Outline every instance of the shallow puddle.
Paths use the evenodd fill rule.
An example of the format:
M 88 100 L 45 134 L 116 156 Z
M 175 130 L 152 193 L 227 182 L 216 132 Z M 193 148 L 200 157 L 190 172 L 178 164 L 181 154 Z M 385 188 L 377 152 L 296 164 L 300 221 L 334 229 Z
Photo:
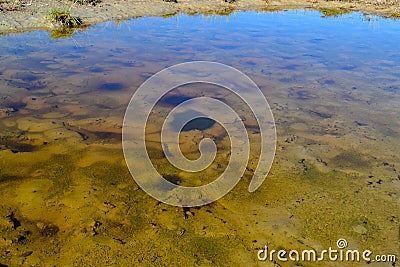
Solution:
M 319 12 L 287 11 L 266 13 L 240 12 L 225 16 L 179 15 L 167 18 L 143 18 L 116 23 L 103 23 L 75 33 L 70 37 L 52 39 L 49 33 L 42 31 L 0 37 L 0 264 L 33 266 L 50 265 L 160 265 L 203 266 L 220 265 L 233 266 L 256 265 L 275 266 L 272 262 L 258 262 L 257 251 L 267 245 L 272 249 L 327 249 L 336 246 L 337 239 L 346 238 L 350 249 L 370 250 L 377 254 L 396 254 L 399 258 L 400 196 L 400 76 L 400 21 L 378 18 L 366 19 L 362 14 L 352 13 L 337 17 L 322 18 Z M 200 174 L 183 172 L 168 164 L 159 142 L 162 120 L 173 107 L 194 97 L 212 96 L 236 108 L 248 129 L 253 152 L 243 178 L 232 192 L 216 202 L 199 208 L 182 209 L 159 203 L 140 189 L 130 175 L 123 156 L 121 138 L 124 112 L 133 93 L 150 76 L 171 65 L 194 60 L 216 61 L 235 67 L 255 81 L 267 98 L 274 114 L 277 130 L 277 152 L 271 171 L 263 185 L 253 193 L 248 192 L 248 185 L 257 164 L 259 129 L 243 103 L 225 92 L 198 86 L 178 88 L 162 99 L 150 118 L 146 131 L 147 148 L 157 170 L 171 183 L 197 187 L 212 181 L 226 168 L 229 148 L 226 132 L 213 120 L 202 118 L 189 122 L 180 134 L 182 154 L 193 160 L 199 157 L 198 143 L 204 138 L 213 138 L 219 151 L 214 163 Z M 298 266 L 339 266 L 334 262 L 297 262 Z M 281 266 L 291 266 L 295 263 L 277 261 Z

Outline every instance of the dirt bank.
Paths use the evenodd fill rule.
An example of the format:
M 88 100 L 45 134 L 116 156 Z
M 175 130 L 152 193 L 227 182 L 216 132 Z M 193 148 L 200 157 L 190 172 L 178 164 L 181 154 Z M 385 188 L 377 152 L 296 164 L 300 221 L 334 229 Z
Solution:
M 28 31 L 38 29 L 53 29 L 55 26 L 48 19 L 48 14 L 50 10 L 57 9 L 69 9 L 72 15 L 80 18 L 84 25 L 88 25 L 100 22 L 112 20 L 121 20 L 138 17 L 147 16 L 157 16 L 168 15 L 180 12 L 185 13 L 207 13 L 226 14 L 238 10 L 274 10 L 299 8 L 314 9 L 325 8 L 337 10 L 365 11 L 370 14 L 375 14 L 390 17 L 400 17 L 400 2 L 397 0 L 365 0 L 344 2 L 342 1 L 298 0 L 238 0 L 234 1 L 214 0 L 177 0 L 177 3 L 160 0 L 103 0 L 94 6 L 92 5 L 81 5 L 68 0 L 0 0 L 0 34 Z

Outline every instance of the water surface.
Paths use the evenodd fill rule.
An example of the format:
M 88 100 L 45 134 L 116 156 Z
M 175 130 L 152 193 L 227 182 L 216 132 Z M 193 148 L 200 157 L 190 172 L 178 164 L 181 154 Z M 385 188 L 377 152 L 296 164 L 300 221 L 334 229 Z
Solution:
M 398 142 L 400 135 L 400 21 L 378 18 L 367 19 L 358 12 L 339 17 L 322 18 L 320 12 L 288 11 L 272 13 L 242 12 L 225 17 L 180 15 L 169 18 L 143 18 L 117 23 L 112 22 L 95 25 L 68 38 L 51 39 L 48 32 L 40 31 L 0 37 L 0 191 L 0 216 L 18 221 L 18 227 L 0 225 L 2 242 L 0 246 L 10 253 L 0 254 L 0 264 L 25 264 L 65 262 L 69 264 L 171 264 L 179 262 L 188 265 L 227 264 L 234 262 L 243 265 L 257 262 L 256 251 L 268 243 L 273 248 L 302 249 L 311 247 L 319 249 L 335 246 L 337 238 L 346 238 L 351 247 L 372 249 L 377 253 L 397 253 L 399 245 L 398 234 L 400 215 L 400 148 Z M 126 106 L 135 89 L 151 75 L 171 65 L 194 60 L 204 60 L 220 62 L 241 70 L 257 83 L 266 96 L 273 110 L 277 126 L 278 148 L 274 164 L 266 182 L 256 193 L 249 194 L 246 189 L 256 162 L 250 162 L 243 180 L 234 191 L 216 203 L 197 209 L 183 210 L 158 203 L 137 188 L 126 167 L 121 150 L 121 126 Z M 215 166 L 199 176 L 183 174 L 165 164 L 165 158 L 160 150 L 157 124 L 160 117 L 155 116 L 149 128 L 149 152 L 158 168 L 171 182 L 180 183 L 188 180 L 197 186 L 225 168 L 227 158 L 223 155 L 216 159 Z M 197 142 L 206 137 L 214 137 L 223 153 L 227 148 L 225 134 L 216 123 L 204 120 L 202 125 L 189 125 L 183 133 L 182 151 L 190 158 L 198 157 Z M 185 90 L 181 88 L 166 98 L 159 109 L 161 113 L 186 100 L 204 93 L 205 88 L 194 87 Z M 238 110 L 242 107 L 235 99 L 218 91 L 209 90 L 209 94 L 232 103 Z

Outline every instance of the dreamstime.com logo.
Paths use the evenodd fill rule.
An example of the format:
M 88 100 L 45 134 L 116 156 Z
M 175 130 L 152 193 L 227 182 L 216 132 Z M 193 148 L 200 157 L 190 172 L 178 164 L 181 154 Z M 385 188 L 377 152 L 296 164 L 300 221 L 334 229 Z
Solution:
M 396 262 L 396 255 L 392 254 L 375 254 L 369 249 L 362 251 L 355 249 L 347 249 L 348 245 L 347 241 L 341 237 L 336 244 L 337 248 L 328 247 L 330 248 L 318 252 L 314 249 L 302 250 L 303 251 L 293 250 L 288 251 L 283 249 L 279 250 L 269 250 L 267 245 L 262 249 L 258 250 L 257 257 L 259 261 L 267 261 L 273 262 L 277 260 L 283 262 L 291 261 L 294 262 L 317 262 L 321 261 L 344 262 L 356 262 L 365 261 L 366 263 L 377 262 L 384 263 L 382 262 L 391 263 Z
M 217 145 L 209 138 L 203 138 L 199 144 L 200 157 L 194 161 L 185 157 L 180 149 L 179 135 L 185 125 L 198 118 L 206 118 L 211 119 L 223 126 L 230 139 L 230 157 L 228 165 L 222 174 L 215 180 L 205 185 L 194 187 L 187 187 L 174 184 L 163 177 L 153 165 L 149 154 L 146 148 L 145 130 L 150 114 L 161 98 L 174 89 L 180 86 L 197 83 L 221 87 L 236 95 L 248 106 L 257 122 L 260 133 L 260 152 L 258 156 L 258 164 L 249 186 L 249 191 L 253 192 L 262 184 L 270 169 L 275 154 L 276 142 L 275 124 L 269 104 L 256 84 L 247 76 L 238 70 L 223 64 L 213 62 L 197 61 L 175 65 L 157 73 L 143 83 L 134 94 L 128 106 L 124 117 L 122 142 L 125 159 L 131 174 L 139 186 L 152 197 L 162 202 L 172 205 L 186 207 L 200 206 L 213 202 L 227 194 L 239 181 L 243 174 L 249 161 L 250 145 L 248 133 L 242 119 L 233 108 L 217 98 L 203 97 L 193 98 L 178 104 L 166 117 L 161 130 L 161 143 L 164 153 L 170 164 L 183 171 L 194 173 L 204 170 L 214 161 L 217 153 Z

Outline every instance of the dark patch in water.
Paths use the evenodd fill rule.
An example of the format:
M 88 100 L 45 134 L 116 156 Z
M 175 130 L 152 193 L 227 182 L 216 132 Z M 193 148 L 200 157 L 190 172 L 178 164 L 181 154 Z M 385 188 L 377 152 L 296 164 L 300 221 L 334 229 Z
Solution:
M 355 122 L 357 126 L 368 126 L 368 124 L 356 121 Z
M 0 182 L 16 181 L 24 179 L 24 176 L 10 175 L 0 175 Z
M 19 109 L 25 108 L 27 104 L 22 102 L 13 102 L 15 103 L 10 103 L 6 105 L 6 108 L 10 108 L 14 109 L 15 112 L 21 110 Z
M 25 82 L 13 80 L 7 80 L 7 85 L 19 88 L 25 88 L 29 87 L 29 84 Z
M 140 77 L 144 79 L 147 79 L 154 75 L 154 73 L 150 72 L 144 72 L 140 74 Z
M 21 226 L 21 222 L 16 218 L 14 212 L 11 212 L 10 214 L 6 216 L 13 225 L 13 229 L 15 230 L 17 228 Z
M 329 85 L 334 85 L 335 83 L 335 81 L 333 80 L 327 79 L 329 80 L 325 80 L 324 83 L 324 84 Z
M 160 103 L 169 105 L 174 106 L 176 106 L 186 101 L 191 99 L 191 97 L 182 95 L 173 95 L 165 98 L 162 98 L 160 101 Z
M 9 150 L 13 153 L 26 152 L 32 152 L 36 150 L 37 148 L 37 146 L 18 140 L 17 140 L 10 138 L 4 137 L 0 139 L 0 149 L 4 149 Z
M 292 87 L 288 90 L 289 92 L 288 97 L 294 97 L 299 100 L 309 100 L 318 98 L 318 96 L 314 94 L 313 94 L 308 90 L 304 89 L 304 87 Z
M 24 89 L 28 90 L 26 91 L 38 90 L 46 88 L 46 85 L 45 84 L 40 82 L 39 80 L 37 83 L 30 85 Z
M 318 80 L 319 85 L 320 84 L 325 85 L 333 85 L 337 83 L 333 80 L 331 79 L 322 79 L 324 78 Z
M 351 95 L 351 91 L 350 93 L 345 93 L 341 95 L 341 97 L 343 100 L 350 101 L 355 101 L 353 102 L 360 100 L 356 98 Z
M 391 92 L 395 92 L 399 91 L 400 87 L 399 89 L 399 86 L 393 85 L 392 86 L 388 86 L 383 89 L 385 91 Z
M 277 56 L 280 58 L 286 60 L 291 60 L 295 58 L 296 57 L 290 56 Z
M 320 56 L 313 54 L 306 54 L 308 53 L 304 54 L 301 56 L 307 57 L 316 58 L 320 58 Z
M 125 62 L 117 62 L 118 65 L 125 67 L 144 67 L 145 65 L 143 63 L 135 61 L 129 61 Z
M 83 141 L 86 141 L 89 137 L 85 134 L 81 132 L 77 131 L 77 132 L 81 137 Z
M 207 118 L 207 116 L 201 113 L 194 110 L 186 110 L 186 111 L 176 114 L 173 119 L 172 124 L 176 131 L 180 131 L 179 130 L 184 131 L 198 130 L 203 131 L 212 127 L 215 123 L 215 121 L 211 119 Z M 183 124 L 183 126 L 182 130 L 180 128 Z M 187 122 L 185 125 L 182 123 Z
M 370 166 L 370 162 L 365 159 L 361 154 L 354 152 L 345 152 L 343 153 L 338 155 L 333 158 L 332 161 L 335 165 L 340 167 L 363 168 Z
M 12 153 L 29 152 L 33 152 L 36 148 L 35 146 L 30 144 L 26 144 L 20 143 L 21 144 L 16 144 L 11 150 Z
M 89 71 L 95 73 L 100 73 L 104 72 L 104 69 L 100 67 L 92 67 L 94 68 L 90 68 Z
M 253 67 L 257 65 L 255 62 L 251 61 L 246 61 L 246 63 L 245 61 L 246 65 L 252 66 Z
M 347 65 L 341 68 L 343 70 L 353 70 L 357 67 L 353 65 Z
M 80 55 L 72 54 L 67 54 L 63 56 L 63 58 L 72 59 L 78 59 L 82 57 Z
M 19 79 L 25 82 L 31 82 L 35 81 L 39 79 L 40 78 L 36 76 L 31 74 L 20 74 L 20 73 L 16 75 L 15 78 Z
M 161 147 L 161 150 L 150 147 L 147 147 L 147 153 L 150 159 L 152 160 L 161 159 L 165 159 L 166 157 L 164 152 Z
M 67 124 L 63 122 L 62 125 L 68 130 L 76 132 L 82 139 L 82 141 L 88 141 L 86 140 L 93 142 L 99 141 L 112 143 L 116 143 L 121 141 L 122 139 L 122 134 L 120 133 L 111 132 L 103 131 L 92 131 L 78 127 L 70 125 Z
M 202 118 L 197 118 L 188 122 L 182 129 L 182 131 L 200 130 L 201 131 L 211 128 L 215 123 L 215 121 L 211 119 L 204 117 L 200 117 Z
M 297 97 L 297 99 L 302 100 L 306 100 L 314 98 L 310 96 L 312 95 L 307 91 L 303 90 L 301 90 L 296 93 Z
M 284 67 L 283 68 L 283 69 L 288 70 L 297 70 L 300 66 L 301 68 L 301 65 L 295 64 L 291 64 L 289 65 L 288 65 Z
M 78 130 L 80 131 L 76 131 L 84 141 L 88 140 L 92 141 L 112 142 L 114 143 L 119 142 L 123 139 L 121 133 L 108 132 L 104 131 L 105 132 L 97 131 L 91 131 L 83 129 Z
M 318 112 L 313 110 L 309 110 L 310 113 L 324 119 L 330 118 L 333 116 L 331 115 L 326 113 Z
M 214 45 L 214 47 L 225 50 L 231 50 L 239 48 L 239 46 L 231 45 Z
M 34 81 L 30 82 L 17 80 L 7 80 L 7 84 L 14 87 L 26 89 L 27 91 L 43 89 L 47 86 L 42 82 L 40 81 Z
M 295 80 L 292 78 L 288 78 L 287 77 L 279 79 L 280 82 L 287 83 L 293 82 Z
M 117 107 L 110 105 L 109 105 L 102 103 L 98 103 L 100 104 L 96 104 L 95 106 L 100 109 L 106 110 L 107 109 L 114 109 Z
M 325 40 L 324 38 L 313 38 L 315 39 L 311 39 L 310 42 L 311 43 L 315 43 L 313 44 L 318 43 L 319 43 Z
M 105 84 L 101 84 L 98 89 L 100 90 L 111 91 L 118 91 L 124 88 L 124 86 L 122 84 L 118 83 L 103 83 Z
M 125 48 L 115 48 L 110 50 L 114 53 L 124 53 L 129 52 L 129 49 Z
M 118 141 L 122 140 L 122 135 L 121 133 L 107 132 L 106 131 L 102 132 L 98 131 L 94 132 L 95 131 L 91 132 L 99 139 L 103 140 L 112 141 Z
M 134 62 L 120 62 L 119 65 L 125 67 L 135 67 L 135 66 Z
M 180 177 L 176 175 L 163 175 L 163 179 L 164 178 L 168 181 L 176 185 L 179 185 L 182 181 Z

